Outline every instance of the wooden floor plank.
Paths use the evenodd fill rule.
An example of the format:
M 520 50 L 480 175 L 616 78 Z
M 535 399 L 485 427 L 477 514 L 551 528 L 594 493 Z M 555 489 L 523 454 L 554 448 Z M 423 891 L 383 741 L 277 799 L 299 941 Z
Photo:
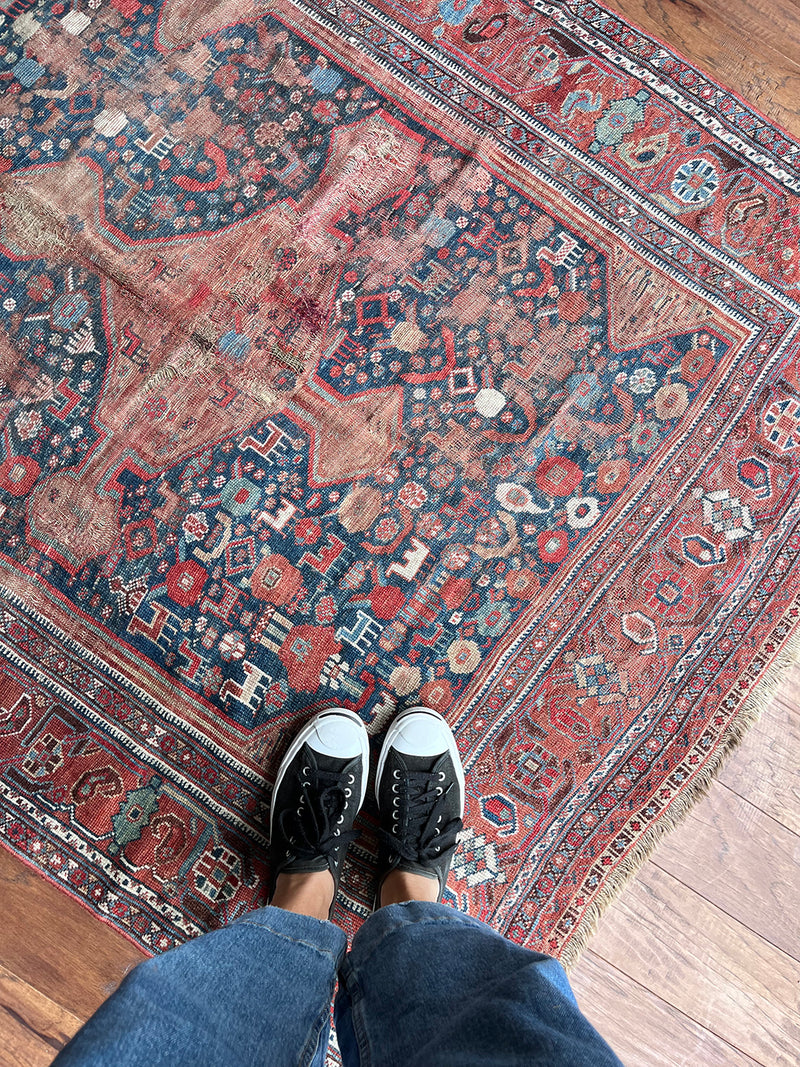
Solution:
M 761 719 L 747 735 L 746 743 L 741 745 L 724 765 L 718 780 L 745 800 L 796 834 L 800 834 L 800 668 L 795 668 L 792 677 L 797 679 L 793 690 L 790 683 L 782 687 L 780 696 L 765 711 Z M 797 690 L 794 707 L 787 701 Z
M 791 708 L 800 708 L 800 659 L 790 668 L 786 670 L 780 678 L 776 690 L 774 700 Z
M 652 863 L 648 863 L 607 913 L 590 945 L 593 953 L 642 986 L 657 991 L 661 999 L 766 1067 L 796 1067 L 800 1062 L 800 1015 L 798 1011 L 798 965 L 794 959 L 752 932 Z
M 626 1067 L 773 1067 L 761 1064 L 741 1052 L 728 1042 L 719 1038 L 599 957 L 590 948 L 569 975 L 581 1009 L 613 1048 Z
M 5 1067 L 45 1067 L 80 1027 L 82 1021 L 0 964 L 0 1066 Z
M 80 1019 L 86 1019 L 116 987 L 129 969 L 145 958 L 144 954 L 123 936 L 95 918 L 84 908 L 14 857 L 4 847 L 0 849 L 0 963 L 11 972 Z
M 715 780 L 706 797 L 660 845 L 652 861 L 727 914 L 794 958 L 800 961 L 800 837 Z

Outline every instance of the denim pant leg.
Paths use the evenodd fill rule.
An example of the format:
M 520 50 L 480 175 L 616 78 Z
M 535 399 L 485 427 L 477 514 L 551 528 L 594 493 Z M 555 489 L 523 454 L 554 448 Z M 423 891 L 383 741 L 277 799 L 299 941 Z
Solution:
M 620 1061 L 580 1012 L 562 966 L 553 958 L 521 948 L 478 921 L 440 904 L 416 902 L 381 908 L 370 917 L 355 936 L 351 952 L 343 964 L 335 1011 L 337 1034 L 344 1064 L 365 1067 L 486 1067 L 490 1065 L 540 1065 L 544 1067 L 621 1067 Z
M 235 922 L 137 966 L 56 1058 L 57 1067 L 247 1067 L 324 1065 L 334 984 L 346 947 L 346 934 L 333 924 L 266 906 Z

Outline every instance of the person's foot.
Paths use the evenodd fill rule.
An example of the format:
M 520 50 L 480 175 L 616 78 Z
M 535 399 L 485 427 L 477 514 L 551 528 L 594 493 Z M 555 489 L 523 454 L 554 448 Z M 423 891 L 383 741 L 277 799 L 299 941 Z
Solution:
M 322 918 L 331 913 L 347 848 L 357 835 L 352 826 L 366 794 L 369 754 L 368 736 L 362 720 L 350 710 L 333 708 L 319 713 L 298 732 L 281 763 L 273 790 L 270 814 L 270 858 L 271 880 L 269 899 L 274 905 Z
M 465 796 L 464 773 L 454 737 L 443 717 L 431 709 L 416 706 L 402 713 L 390 726 L 380 754 L 376 777 L 375 792 L 380 812 L 378 905 L 414 899 L 441 900 L 462 823 Z

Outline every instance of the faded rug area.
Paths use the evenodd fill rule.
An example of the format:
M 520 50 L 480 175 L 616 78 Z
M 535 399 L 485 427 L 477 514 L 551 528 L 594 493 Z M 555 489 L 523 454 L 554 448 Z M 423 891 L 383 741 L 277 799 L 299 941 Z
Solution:
M 744 703 L 797 622 L 800 429 L 798 211 L 800 147 L 731 94 L 594 3 L 533 0 L 270 0 L 6 2 L 0 30 L 2 413 L 0 504 L 2 837 L 5 845 L 152 953 L 163 950 L 263 903 L 269 788 L 288 739 L 313 710 L 335 704 L 357 709 L 377 742 L 397 709 L 419 701 L 440 709 L 456 731 L 467 774 L 468 819 L 445 899 L 521 942 L 572 960 L 604 902 L 698 791 L 751 716 Z M 352 933 L 370 909 L 376 836 L 375 806 L 365 808 L 345 872 L 337 919 Z

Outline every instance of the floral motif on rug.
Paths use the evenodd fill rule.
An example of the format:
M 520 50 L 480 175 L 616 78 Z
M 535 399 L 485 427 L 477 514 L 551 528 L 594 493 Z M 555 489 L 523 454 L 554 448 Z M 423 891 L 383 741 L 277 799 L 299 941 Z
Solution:
M 800 536 L 799 228 L 800 147 L 733 95 L 593 2 L 274 0 L 270 3 L 17 0 L 0 6 L 3 96 L 0 100 L 0 312 L 3 316 L 0 463 L 0 824 L 4 844 L 150 951 L 160 951 L 264 903 L 269 787 L 289 737 L 313 710 L 336 704 L 356 709 L 377 741 L 400 707 L 421 702 L 442 710 L 455 730 L 467 773 L 467 823 L 445 898 L 520 942 L 569 958 L 603 899 L 704 780 L 743 725 L 742 703 L 796 625 Z M 375 807 L 366 806 L 343 878 L 338 918 L 352 932 L 370 909 L 376 836 Z

